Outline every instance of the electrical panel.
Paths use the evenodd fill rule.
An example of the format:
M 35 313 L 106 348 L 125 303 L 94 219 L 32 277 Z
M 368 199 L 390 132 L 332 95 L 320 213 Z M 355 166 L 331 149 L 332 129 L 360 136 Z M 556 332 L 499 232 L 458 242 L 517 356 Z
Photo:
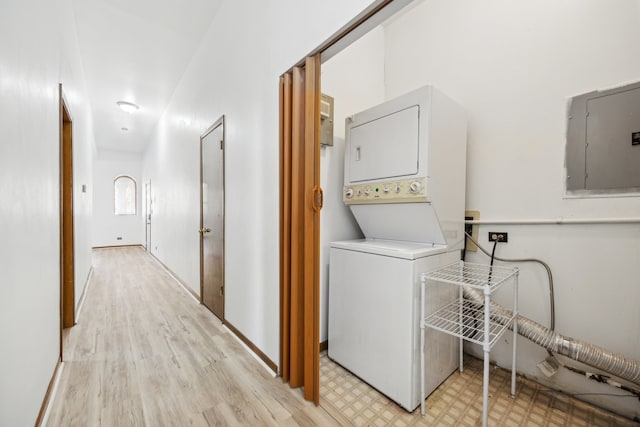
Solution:
M 567 176 L 567 192 L 594 194 L 640 191 L 640 82 L 609 90 L 591 92 L 573 98 L 569 109 L 566 158 Z

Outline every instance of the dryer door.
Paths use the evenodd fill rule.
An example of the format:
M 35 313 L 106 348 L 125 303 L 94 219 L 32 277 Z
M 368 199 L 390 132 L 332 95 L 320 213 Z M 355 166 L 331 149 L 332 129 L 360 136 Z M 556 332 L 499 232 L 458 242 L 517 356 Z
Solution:
M 379 117 L 365 123 L 353 125 L 347 129 L 347 170 L 349 175 L 347 181 L 353 183 L 374 180 L 413 176 L 418 173 L 419 146 L 419 130 L 420 106 L 415 105 Z

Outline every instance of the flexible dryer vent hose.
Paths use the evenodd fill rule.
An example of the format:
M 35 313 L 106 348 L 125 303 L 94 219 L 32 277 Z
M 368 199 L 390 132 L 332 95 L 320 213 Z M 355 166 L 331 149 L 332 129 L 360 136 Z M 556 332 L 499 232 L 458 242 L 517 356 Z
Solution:
M 611 374 L 640 386 L 640 362 L 583 341 L 564 336 L 541 325 L 527 318 L 517 315 L 517 321 L 518 333 L 528 339 L 553 353 L 557 353 Z M 492 317 L 494 321 L 510 326 L 511 313 L 497 303 L 491 302 Z M 464 297 L 484 306 L 484 295 L 474 288 L 464 287 Z

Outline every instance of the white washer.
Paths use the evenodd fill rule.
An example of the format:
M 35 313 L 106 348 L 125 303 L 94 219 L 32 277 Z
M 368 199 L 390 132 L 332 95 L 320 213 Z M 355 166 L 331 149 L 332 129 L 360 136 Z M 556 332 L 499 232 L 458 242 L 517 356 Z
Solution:
M 420 273 L 459 261 L 459 252 L 446 252 L 446 246 L 427 246 L 423 244 L 384 240 L 362 240 L 354 241 L 332 242 L 330 252 L 330 283 L 329 300 L 330 312 L 328 329 L 329 337 L 328 356 L 409 411 L 414 410 L 420 403 L 419 377 L 420 367 L 419 330 L 420 300 Z M 454 338 L 429 329 L 425 347 L 426 363 L 426 390 L 428 395 L 458 367 L 458 341 Z M 456 297 L 454 287 L 429 287 L 426 311 L 434 309 Z

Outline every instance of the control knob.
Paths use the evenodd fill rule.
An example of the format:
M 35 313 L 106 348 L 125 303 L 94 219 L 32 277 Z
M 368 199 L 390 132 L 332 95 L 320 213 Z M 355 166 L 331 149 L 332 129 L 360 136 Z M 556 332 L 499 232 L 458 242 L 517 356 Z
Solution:
M 388 186 L 385 186 L 383 191 L 385 192 L 383 193 L 389 193 L 390 190 Z
M 354 193 L 353 189 L 350 188 L 345 191 L 345 196 L 348 198 L 352 198 Z
M 421 189 L 421 185 L 420 182 L 416 181 L 415 181 L 410 184 L 409 189 L 411 193 L 415 194 L 419 193 Z
M 395 189 L 394 189 L 396 193 L 400 193 L 401 189 L 399 185 L 397 184 L 396 183 Z
M 370 192 L 370 191 L 369 189 L 365 189 L 364 192 L 365 196 L 369 196 Z

